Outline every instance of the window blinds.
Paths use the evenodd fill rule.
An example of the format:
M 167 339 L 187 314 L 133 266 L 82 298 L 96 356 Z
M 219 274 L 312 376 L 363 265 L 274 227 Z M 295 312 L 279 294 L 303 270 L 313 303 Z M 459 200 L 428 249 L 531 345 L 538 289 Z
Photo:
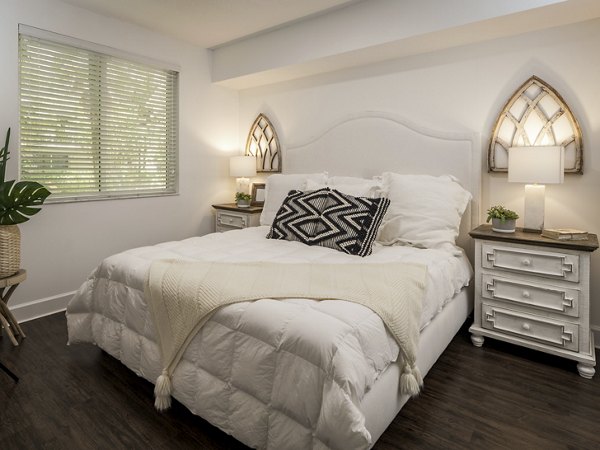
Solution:
M 178 72 L 159 69 L 132 61 L 27 35 L 19 34 L 20 81 L 20 175 L 22 180 L 38 181 L 53 193 L 49 199 L 60 200 L 170 194 L 177 191 L 177 94 Z

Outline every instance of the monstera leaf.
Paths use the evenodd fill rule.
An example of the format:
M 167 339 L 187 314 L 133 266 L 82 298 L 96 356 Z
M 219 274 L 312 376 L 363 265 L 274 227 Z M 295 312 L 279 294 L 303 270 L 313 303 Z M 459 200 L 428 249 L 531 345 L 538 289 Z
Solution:
M 30 219 L 28 217 L 40 212 L 40 207 L 51 193 L 47 189 L 37 182 L 25 181 L 16 182 L 12 180 L 0 183 L 0 225 L 12 225 L 22 223 Z

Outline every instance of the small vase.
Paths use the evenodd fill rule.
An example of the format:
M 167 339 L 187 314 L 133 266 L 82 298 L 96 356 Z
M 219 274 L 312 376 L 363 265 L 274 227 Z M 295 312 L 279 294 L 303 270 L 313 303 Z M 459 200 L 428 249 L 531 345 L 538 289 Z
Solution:
M 250 206 L 250 200 L 237 200 L 237 207 L 244 208 L 246 208 Z
M 507 233 L 515 233 L 516 219 L 508 219 L 504 221 L 500 219 L 496 218 L 492 218 L 492 230 L 496 232 Z
M 17 225 L 0 225 L 0 278 L 10 277 L 19 271 L 20 267 L 20 231 Z

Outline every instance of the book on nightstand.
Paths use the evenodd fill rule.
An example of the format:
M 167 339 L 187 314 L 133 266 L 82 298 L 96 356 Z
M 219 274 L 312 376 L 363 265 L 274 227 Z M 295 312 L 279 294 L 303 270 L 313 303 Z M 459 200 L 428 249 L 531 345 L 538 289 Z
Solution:
M 560 240 L 588 240 L 588 232 L 581 230 L 569 228 L 558 228 L 556 229 L 543 229 L 541 236 L 553 239 Z

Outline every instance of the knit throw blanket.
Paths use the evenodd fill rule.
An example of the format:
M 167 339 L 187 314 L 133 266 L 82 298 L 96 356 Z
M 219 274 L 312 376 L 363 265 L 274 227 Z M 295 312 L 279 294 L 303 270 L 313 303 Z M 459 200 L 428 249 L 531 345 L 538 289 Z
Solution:
M 172 260 L 159 260 L 151 264 L 145 287 L 145 294 L 157 330 L 159 347 L 161 352 L 163 371 L 157 380 L 155 388 L 155 407 L 159 410 L 167 409 L 171 402 L 171 375 L 193 337 L 219 307 L 239 302 L 269 298 L 273 299 L 296 298 L 345 300 L 366 306 L 378 314 L 399 344 L 403 364 L 400 389 L 403 394 L 417 395 L 422 385 L 422 379 L 416 364 L 419 333 L 419 323 L 427 269 L 422 265 L 399 263 L 371 264 L 291 264 L 260 262 L 242 263 L 204 262 L 188 262 Z

